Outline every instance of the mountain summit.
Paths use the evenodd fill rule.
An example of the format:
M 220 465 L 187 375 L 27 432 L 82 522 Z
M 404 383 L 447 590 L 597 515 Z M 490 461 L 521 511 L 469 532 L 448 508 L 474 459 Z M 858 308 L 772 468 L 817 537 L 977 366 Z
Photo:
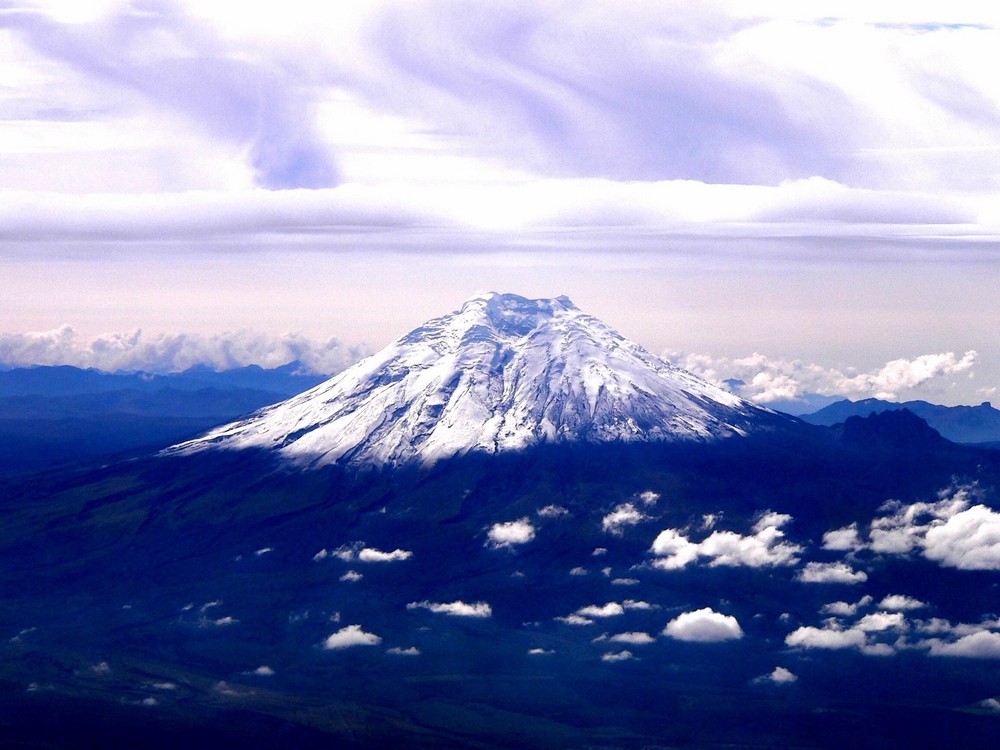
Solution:
M 441 459 L 471 452 L 515 451 L 544 443 L 691 440 L 707 440 L 742 434 L 766 411 L 658 358 L 596 318 L 579 310 L 568 298 L 534 299 L 490 292 L 472 297 L 458 311 L 429 321 L 378 352 L 309 391 L 166 451 L 183 454 L 212 449 L 254 448 L 277 451 L 284 458 L 304 467 L 330 464 L 394 466 L 417 462 L 428 466 Z

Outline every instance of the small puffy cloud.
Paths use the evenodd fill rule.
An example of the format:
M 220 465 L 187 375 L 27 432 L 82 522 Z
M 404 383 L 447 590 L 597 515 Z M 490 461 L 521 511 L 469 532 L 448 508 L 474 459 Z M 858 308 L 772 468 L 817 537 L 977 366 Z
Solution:
M 328 636 L 322 644 L 323 649 L 336 650 L 360 646 L 374 646 L 382 643 L 382 638 L 376 634 L 365 632 L 360 625 L 354 624 L 345 627 Z
M 259 549 L 254 552 L 255 556 L 262 556 L 269 553 L 273 551 L 273 548 L 269 547 L 265 547 Z
M 528 650 L 528 654 L 532 656 L 540 656 L 551 655 L 555 653 L 554 650 L 537 647 Z
M 527 517 L 518 520 L 494 524 L 489 530 L 487 545 L 493 548 L 507 548 L 528 543 L 535 538 L 536 530 Z
M 710 566 L 728 566 L 771 567 L 795 565 L 803 547 L 783 540 L 785 536 L 781 528 L 791 520 L 791 515 L 767 512 L 755 523 L 752 535 L 744 535 L 731 531 L 716 530 L 700 542 L 693 542 L 679 529 L 665 529 L 654 540 L 651 550 L 658 558 L 651 564 L 659 569 L 670 570 L 680 569 L 702 558 L 707 559 Z
M 399 647 L 394 647 L 387 649 L 386 653 L 393 655 L 408 656 L 416 656 L 421 654 L 421 652 L 416 646 L 406 647 L 407 648 Z
M 906 623 L 904 615 L 898 612 L 890 613 L 882 611 L 868 614 L 861 618 L 854 626 L 856 628 L 864 632 L 880 632 L 892 629 L 901 630 L 906 629 Z
M 820 612 L 824 614 L 829 614 L 842 617 L 851 617 L 855 615 L 860 608 L 867 606 L 872 602 L 872 596 L 866 595 L 853 604 L 842 601 L 833 602 L 823 605 Z
M 591 552 L 592 556 L 601 556 L 606 555 L 608 551 L 607 548 L 601 547 L 597 547 Z
M 576 614 L 582 617 L 589 618 L 605 618 L 624 614 L 625 609 L 621 604 L 614 602 L 610 602 L 603 605 L 591 605 L 583 607 L 577 610 Z
M 489 604 L 485 602 L 468 603 L 458 600 L 447 603 L 438 603 L 427 601 L 407 603 L 407 609 L 411 610 L 418 609 L 425 609 L 433 613 L 459 617 L 486 618 L 492 616 L 492 610 Z
M 888 595 L 881 600 L 877 606 L 883 610 L 896 611 L 906 611 L 924 608 L 928 605 L 915 598 L 904 595 L 895 594 L 893 595 Z
M 357 554 L 357 559 L 363 562 L 374 562 L 378 563 L 385 562 L 394 562 L 407 560 L 412 557 L 412 552 L 407 550 L 397 549 L 390 552 L 383 551 L 375 548 L 363 548 Z
M 787 646 L 800 648 L 836 650 L 850 648 L 862 648 L 866 645 L 867 639 L 865 632 L 858 629 L 850 629 L 844 630 L 832 628 L 818 628 L 810 626 L 802 626 L 791 633 L 784 639 Z
M 983 505 L 977 505 L 952 516 L 939 525 L 932 524 L 923 537 L 924 556 L 945 566 L 968 570 L 1000 570 L 1000 514 Z
M 771 527 L 776 528 L 781 528 L 791 522 L 793 518 L 790 514 L 780 513 L 772 511 L 766 511 L 757 519 L 751 530 L 756 534 L 762 533 Z
M 823 549 L 831 551 L 857 551 L 863 549 L 865 545 L 860 538 L 858 531 L 857 523 L 853 523 L 848 526 L 826 532 L 823 536 L 822 541 L 822 545 Z
M 267 665 L 262 665 L 247 673 L 252 675 L 266 677 L 274 676 L 276 674 L 274 669 Z
M 652 636 L 644 632 L 624 632 L 610 636 L 609 641 L 616 643 L 622 643 L 632 645 L 646 645 L 654 642 L 655 640 Z
M 583 576 L 588 575 L 588 571 L 586 568 L 577 566 L 573 568 L 568 572 L 572 576 Z
M 650 490 L 645 490 L 638 495 L 639 499 L 644 505 L 649 506 L 655 505 L 660 498 L 660 494 Z
M 318 562 L 327 558 L 331 553 L 327 549 L 323 548 L 313 556 L 313 560 Z
M 537 515 L 544 518 L 556 518 L 568 515 L 569 511 L 565 508 L 561 506 L 553 504 L 549 504 L 541 508 L 536 511 Z
M 605 662 L 618 662 L 625 661 L 635 658 L 630 650 L 623 650 L 619 652 L 608 652 L 602 655 L 601 660 Z
M 982 630 L 962 637 L 953 642 L 936 642 L 930 645 L 930 655 L 939 656 L 962 657 L 985 659 L 1000 659 L 1000 633 Z
M 982 710 L 992 713 L 1000 713 L 1000 701 L 995 698 L 989 698 L 978 702 L 976 706 Z
M 637 585 L 641 582 L 635 578 L 615 578 L 611 580 L 611 585 L 624 586 L 632 586 Z
M 797 575 L 798 580 L 807 583 L 836 583 L 852 585 L 867 581 L 867 574 L 863 571 L 856 571 L 847 564 L 843 562 L 824 563 L 818 562 L 809 562 Z
M 585 626 L 594 624 L 594 620 L 578 614 L 569 614 L 571 615 L 556 617 L 554 619 L 565 624 L 577 626 Z
M 760 676 L 753 681 L 756 683 L 772 683 L 778 685 L 784 685 L 793 683 L 797 681 L 798 677 L 789 670 L 778 665 L 773 671 L 765 675 Z
M 682 641 L 707 643 L 739 639 L 743 637 L 743 632 L 736 618 L 716 612 L 710 608 L 703 608 L 698 610 L 682 613 L 668 623 L 663 631 L 663 635 Z
M 613 511 L 602 518 L 602 528 L 605 532 L 617 535 L 622 535 L 626 527 L 634 526 L 650 518 L 643 513 L 632 503 L 623 503 L 615 507 Z
M 651 610 L 655 608 L 651 603 L 639 600 L 627 599 L 622 603 L 625 610 Z
M 94 674 L 101 675 L 106 675 L 110 674 L 112 670 L 110 666 L 106 661 L 103 661 L 91 666 L 91 670 Z
M 349 570 L 339 577 L 340 582 L 345 582 L 354 583 L 364 578 L 363 574 L 353 570 Z

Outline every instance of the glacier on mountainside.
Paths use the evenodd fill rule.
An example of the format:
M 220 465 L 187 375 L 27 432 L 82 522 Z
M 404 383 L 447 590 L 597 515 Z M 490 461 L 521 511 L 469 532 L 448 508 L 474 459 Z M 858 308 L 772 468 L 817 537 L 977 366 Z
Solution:
M 710 440 L 744 433 L 765 410 L 660 359 L 562 297 L 532 300 L 516 295 L 489 292 L 472 297 L 459 310 L 425 323 L 375 354 L 308 391 L 166 450 L 164 454 L 188 454 L 207 450 L 254 448 L 274 451 L 299 466 L 347 465 L 396 466 L 412 463 L 430 465 L 443 458 L 474 452 L 514 451 L 543 443 L 687 440 Z

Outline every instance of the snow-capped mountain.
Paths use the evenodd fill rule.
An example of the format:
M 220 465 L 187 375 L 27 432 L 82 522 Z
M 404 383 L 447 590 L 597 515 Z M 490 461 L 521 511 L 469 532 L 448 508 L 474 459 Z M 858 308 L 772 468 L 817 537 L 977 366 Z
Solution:
M 431 320 L 370 357 L 309 391 L 166 451 L 183 455 L 210 449 L 268 449 L 301 466 L 335 464 L 387 466 L 415 462 L 428 465 L 441 459 L 474 451 L 495 452 L 522 449 L 542 443 L 715 439 L 744 433 L 766 411 L 660 359 L 576 307 L 565 297 L 532 300 L 512 294 L 486 293 L 472 297 L 456 312 Z

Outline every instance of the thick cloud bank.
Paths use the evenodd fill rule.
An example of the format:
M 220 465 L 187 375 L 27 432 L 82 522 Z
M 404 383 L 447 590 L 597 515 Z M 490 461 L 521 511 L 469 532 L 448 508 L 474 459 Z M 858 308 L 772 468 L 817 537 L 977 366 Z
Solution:
M 145 334 L 140 330 L 124 333 L 108 333 L 89 340 L 81 338 L 69 325 L 53 331 L 22 333 L 0 333 L 0 367 L 9 368 L 36 365 L 66 365 L 110 371 L 122 370 L 167 373 L 182 371 L 197 365 L 206 365 L 218 371 L 255 364 L 265 368 L 274 368 L 297 360 L 307 372 L 326 374 L 339 372 L 363 357 L 367 350 L 342 344 L 339 340 L 316 341 L 297 334 L 274 335 L 245 330 L 209 336 L 186 333 Z

